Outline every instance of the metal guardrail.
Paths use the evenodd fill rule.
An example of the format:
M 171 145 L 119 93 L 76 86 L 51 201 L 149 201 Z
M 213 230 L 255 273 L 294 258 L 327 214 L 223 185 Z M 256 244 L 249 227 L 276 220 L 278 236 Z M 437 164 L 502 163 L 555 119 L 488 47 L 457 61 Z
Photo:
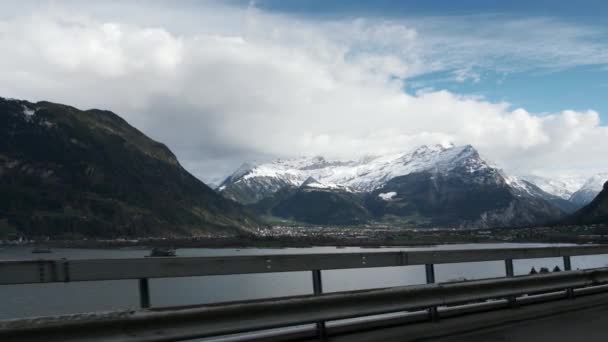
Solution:
M 121 331 L 126 327 L 130 334 L 136 331 L 140 341 L 170 340 L 174 339 L 217 335 L 316 322 L 318 335 L 323 339 L 326 334 L 325 321 L 421 308 L 428 309 L 430 318 L 438 319 L 437 306 L 495 298 L 507 298 L 513 305 L 517 295 L 556 290 L 567 290 L 569 295 L 573 295 L 573 288 L 608 283 L 608 269 L 589 271 L 574 271 L 527 277 L 513 277 L 513 259 L 563 258 L 564 270 L 571 271 L 571 256 L 608 254 L 608 246 L 591 246 L 428 251 L 275 255 L 213 257 L 186 257 L 113 259 L 5 261 L 0 262 L 0 285 L 108 280 L 139 279 L 140 306 L 147 309 L 150 305 L 148 278 L 162 278 L 255 273 L 311 271 L 314 295 L 221 305 L 207 305 L 196 308 L 112 313 L 107 316 L 96 314 L 64 317 L 57 321 L 49 318 L 37 320 L 33 328 L 25 328 L 0 322 L 0 334 L 38 332 L 69 327 L 84 329 L 85 333 L 99 325 Z M 427 284 L 435 283 L 434 264 L 487 261 L 504 260 L 506 279 L 498 279 L 450 284 L 398 287 L 386 289 L 323 294 L 322 270 L 425 265 Z M 162 318 L 170 326 L 162 325 L 162 333 L 151 324 Z M 190 326 L 185 324 L 194 320 L 199 323 Z M 238 316 L 238 325 L 233 321 Z
M 206 257 L 177 257 L 110 259 L 56 260 L 48 259 L 21 261 L 0 261 L 0 285 L 19 284 L 134 279 L 183 277 L 240 274 L 307 271 L 404 266 L 486 261 L 562 257 L 566 258 L 583 255 L 608 254 L 608 245 L 588 246 L 493 249 L 389 252 L 307 254 Z M 565 265 L 570 265 L 564 258 Z
M 44 336 L 45 341 L 76 341 L 80 340 L 95 341 L 119 340 L 124 341 L 169 341 L 192 338 L 197 338 L 276 328 L 332 320 L 465 303 L 482 300 L 582 287 L 608 284 L 608 268 L 600 269 L 554 273 L 531 276 L 471 281 L 455 283 L 407 286 L 379 289 L 304 296 L 218 305 L 209 305 L 175 308 L 68 315 L 50 318 L 39 318 L 0 322 L 0 340 L 8 341 L 12 339 Z

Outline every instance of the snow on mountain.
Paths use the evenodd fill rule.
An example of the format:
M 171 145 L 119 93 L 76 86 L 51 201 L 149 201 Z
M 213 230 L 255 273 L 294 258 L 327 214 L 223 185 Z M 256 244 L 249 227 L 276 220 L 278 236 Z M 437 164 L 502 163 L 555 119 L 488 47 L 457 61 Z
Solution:
M 379 193 L 378 196 L 379 197 L 383 200 L 388 201 L 392 200 L 397 194 L 396 192 L 388 192 L 386 193 Z
M 352 190 L 347 187 L 341 185 L 330 183 L 326 183 L 318 181 L 312 177 L 310 177 L 299 187 L 303 188 L 316 189 L 321 190 L 325 189 L 326 190 L 340 190 L 352 192 Z
M 583 184 L 581 188 L 572 194 L 570 201 L 574 203 L 582 206 L 587 204 L 591 202 L 600 192 L 603 188 L 604 183 L 608 180 L 608 173 L 600 173 L 591 177 Z
M 551 178 L 537 175 L 523 175 L 517 178 L 519 178 L 535 185 L 539 188 L 548 193 L 559 197 L 566 200 L 569 200 L 573 193 L 580 189 L 585 182 L 586 178 L 582 176 L 560 176 Z
M 532 176 L 528 175 L 522 176 L 509 176 L 502 174 L 508 185 L 513 189 L 516 196 L 521 197 L 527 197 L 539 198 L 544 200 L 559 208 L 566 213 L 574 212 L 582 206 L 570 201 L 570 195 L 577 186 L 576 176 L 569 176 L 570 182 L 564 181 L 557 179 L 550 179 L 538 176 Z
M 421 146 L 408 153 L 396 154 L 382 156 L 366 157 L 356 161 L 327 161 L 322 157 L 287 159 L 253 166 L 249 164 L 243 166 L 221 184 L 219 191 L 229 191 L 228 187 L 236 187 L 245 186 L 254 187 L 267 193 L 271 193 L 286 185 L 297 187 L 301 186 L 307 179 L 312 178 L 322 187 L 340 187 L 357 192 L 369 192 L 381 186 L 393 178 L 416 172 L 429 171 L 437 173 L 446 173 L 455 168 L 459 167 L 467 173 L 471 173 L 491 167 L 478 154 L 472 146 L 436 145 L 432 146 Z
M 406 153 L 367 157 L 350 161 L 330 161 L 322 157 L 286 159 L 254 165 L 244 165 L 222 183 L 218 190 L 225 196 L 244 204 L 252 205 L 261 213 L 310 223 L 329 222 L 351 222 L 350 216 L 356 215 L 356 221 L 399 222 L 406 225 L 474 227 L 507 226 L 520 226 L 556 220 L 565 212 L 573 212 L 568 201 L 548 193 L 525 179 L 510 176 L 497 167 L 484 160 L 472 146 L 435 145 L 419 147 Z
M 519 196 L 525 195 L 530 195 L 534 197 L 543 197 L 539 191 L 532 186 L 525 180 L 519 177 L 511 176 L 505 175 L 507 174 L 502 173 L 506 183 L 517 192 Z
M 23 114 L 27 117 L 31 117 L 35 115 L 36 111 L 36 109 L 33 109 L 28 107 L 24 105 L 23 106 Z

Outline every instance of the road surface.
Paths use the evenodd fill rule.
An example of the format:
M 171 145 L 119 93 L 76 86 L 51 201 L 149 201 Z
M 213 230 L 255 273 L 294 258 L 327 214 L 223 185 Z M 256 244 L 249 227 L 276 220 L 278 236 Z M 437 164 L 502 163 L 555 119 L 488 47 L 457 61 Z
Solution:
M 328 340 L 332 342 L 424 342 L 428 341 L 439 342 L 548 342 L 608 342 L 608 292 L 598 294 L 583 296 L 572 299 L 563 299 L 540 304 L 536 304 L 442 319 L 438 322 L 430 322 L 409 324 L 333 337 Z

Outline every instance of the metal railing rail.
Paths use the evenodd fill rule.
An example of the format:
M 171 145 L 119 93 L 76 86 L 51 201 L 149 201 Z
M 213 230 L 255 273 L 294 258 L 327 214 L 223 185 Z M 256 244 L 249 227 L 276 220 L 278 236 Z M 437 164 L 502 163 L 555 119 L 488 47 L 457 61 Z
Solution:
M 504 260 L 505 266 L 506 282 L 514 277 L 513 260 L 522 259 L 551 258 L 559 257 L 563 259 L 564 271 L 571 271 L 571 257 L 587 255 L 608 254 L 608 245 L 597 245 L 593 246 L 576 246 L 461 250 L 413 251 L 312 254 L 266 255 L 209 257 L 128 258 L 124 259 L 86 259 L 82 260 L 48 259 L 21 261 L 0 261 L 0 285 L 134 279 L 139 281 L 140 307 L 145 308 L 150 307 L 149 278 L 165 278 L 220 275 L 308 271 L 312 274 L 313 296 L 328 298 L 323 294 L 322 281 L 322 270 L 328 270 L 425 265 L 427 284 L 435 283 L 435 264 L 489 261 Z M 311 321 L 316 323 L 319 337 L 325 337 L 325 316 Z M 437 305 L 432 300 L 426 307 L 432 319 L 438 319 Z M 510 303 L 514 304 L 517 293 L 506 295 Z M 566 287 L 569 294 L 573 296 L 572 288 L 581 285 L 577 283 Z
M 84 339 L 91 341 L 119 340 L 124 341 L 170 341 L 182 339 L 198 338 L 254 331 L 370 315 L 466 303 L 475 301 L 576 288 L 608 284 L 608 268 L 590 270 L 563 272 L 520 277 L 491 279 L 454 283 L 409 286 L 293 297 L 214 305 L 203 305 L 187 307 L 68 315 L 55 317 L 27 319 L 10 321 L 0 321 L 0 340 L 6 341 L 44 337 L 44 341 L 76 341 Z
M 608 245 L 591 246 L 551 247 L 460 250 L 414 251 L 350 253 L 306 254 L 206 257 L 179 257 L 69 260 L 65 259 L 47 259 L 20 261 L 0 261 L 0 285 L 63 282 L 182 277 L 261 273 L 309 271 L 403 266 L 505 260 L 509 263 L 516 259 L 526 259 L 563 257 L 565 266 L 570 266 L 570 257 L 587 255 L 608 254 Z

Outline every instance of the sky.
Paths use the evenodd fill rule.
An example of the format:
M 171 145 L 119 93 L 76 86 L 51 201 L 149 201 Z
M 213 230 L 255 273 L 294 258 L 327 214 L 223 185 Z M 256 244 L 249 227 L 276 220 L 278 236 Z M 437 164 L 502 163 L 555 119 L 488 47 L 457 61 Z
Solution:
M 380 1 L 263 0 L 251 1 L 151 1 L 0 0 L 0 96 L 38 101 L 46 100 L 68 104 L 84 109 L 97 108 L 112 110 L 148 135 L 168 145 L 187 169 L 206 182 L 217 183 L 245 161 L 265 161 L 277 158 L 322 155 L 332 159 L 355 159 L 365 155 L 406 152 L 422 144 L 448 143 L 474 145 L 487 159 L 514 174 L 533 173 L 555 177 L 608 171 L 608 104 L 604 95 L 608 89 L 608 28 L 605 24 L 607 1 L 484 1 L 480 0 Z

